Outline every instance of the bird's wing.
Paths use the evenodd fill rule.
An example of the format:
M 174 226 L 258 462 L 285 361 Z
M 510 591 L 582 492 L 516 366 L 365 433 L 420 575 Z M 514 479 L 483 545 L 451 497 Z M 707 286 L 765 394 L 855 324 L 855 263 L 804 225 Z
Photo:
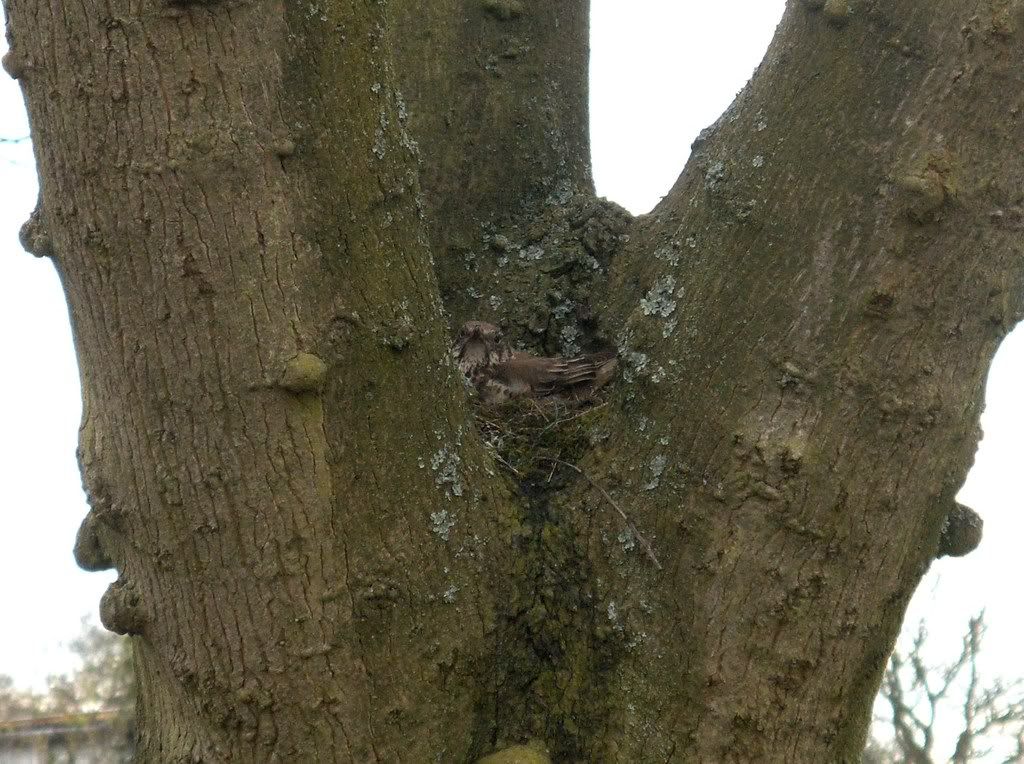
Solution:
M 513 395 L 527 395 L 541 396 L 565 394 L 584 386 L 595 389 L 608 381 L 616 363 L 615 353 L 585 355 L 567 359 L 539 357 L 516 351 L 510 358 L 495 368 L 496 376 L 508 385 Z

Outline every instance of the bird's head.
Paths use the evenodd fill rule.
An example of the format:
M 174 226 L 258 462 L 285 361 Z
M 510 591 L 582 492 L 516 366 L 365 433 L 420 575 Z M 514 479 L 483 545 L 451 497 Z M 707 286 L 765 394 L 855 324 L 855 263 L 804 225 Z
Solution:
M 484 321 L 470 320 L 462 326 L 453 345 L 453 351 L 460 370 L 467 375 L 500 359 L 503 354 L 503 331 L 497 326 Z

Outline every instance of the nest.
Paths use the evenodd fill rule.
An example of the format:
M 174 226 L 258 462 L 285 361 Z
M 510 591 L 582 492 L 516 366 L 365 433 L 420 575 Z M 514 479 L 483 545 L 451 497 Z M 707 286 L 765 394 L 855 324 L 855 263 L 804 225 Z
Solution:
M 476 406 L 475 417 L 486 445 L 498 463 L 519 480 L 526 480 L 543 471 L 547 476 L 545 482 L 551 482 L 555 468 L 560 460 L 575 464 L 587 451 L 608 437 L 602 426 L 607 403 L 585 405 L 553 399 L 518 398 L 498 405 Z

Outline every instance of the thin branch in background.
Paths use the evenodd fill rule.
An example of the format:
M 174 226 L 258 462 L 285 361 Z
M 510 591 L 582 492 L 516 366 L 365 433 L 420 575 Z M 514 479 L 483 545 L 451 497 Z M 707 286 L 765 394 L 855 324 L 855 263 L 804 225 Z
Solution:
M 930 753 L 932 745 L 930 726 L 919 718 L 914 709 L 914 704 L 907 702 L 901 678 L 905 660 L 898 653 L 894 653 L 885 674 L 881 692 L 892 708 L 892 724 L 897 747 L 903 754 L 907 762 L 914 764 L 931 764 L 932 759 Z M 924 740 L 919 743 L 916 733 L 920 733 Z M 929 708 L 930 712 L 934 715 L 934 708 Z
M 968 631 L 964 638 L 964 644 L 962 655 L 967 655 L 968 671 L 968 684 L 963 703 L 963 711 L 964 727 L 958 739 L 952 761 L 956 764 L 965 764 L 970 761 L 974 752 L 975 719 L 978 708 L 979 679 L 977 661 L 983 629 L 983 612 L 969 621 Z
M 927 634 L 922 623 L 908 655 L 894 652 L 884 676 L 880 694 L 891 706 L 891 724 L 896 748 L 889 760 L 917 764 L 932 764 L 935 760 L 932 750 L 937 729 L 936 720 L 940 705 L 958 704 L 963 722 L 950 761 L 959 764 L 986 759 L 1000 738 L 1017 749 L 1003 764 L 1024 763 L 1024 684 L 1020 681 L 983 683 L 979 662 L 985 627 L 984 612 L 970 619 L 958 659 L 946 666 L 929 666 L 923 655 Z
M 13 150 L 5 155 L 1 163 L 10 167 L 29 167 L 34 165 L 30 155 L 26 158 L 23 146 L 30 146 L 30 135 L 16 137 L 8 137 L 0 136 L 0 150 L 9 147 Z

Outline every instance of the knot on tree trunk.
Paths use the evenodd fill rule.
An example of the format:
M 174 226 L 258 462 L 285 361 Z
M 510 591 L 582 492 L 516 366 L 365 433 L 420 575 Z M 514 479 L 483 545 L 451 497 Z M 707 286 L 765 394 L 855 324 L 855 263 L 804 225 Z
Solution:
M 44 220 L 41 203 L 37 203 L 29 218 L 22 226 L 19 232 L 19 240 L 25 251 L 37 257 L 48 257 L 54 255 L 52 240 Z
M 146 620 L 140 597 L 134 586 L 120 577 L 109 586 L 101 599 L 99 609 L 101 622 L 106 629 L 120 635 L 140 635 Z
M 551 760 L 542 742 L 532 740 L 529 744 L 513 746 L 491 754 L 479 760 L 476 764 L 551 764 Z
M 846 22 L 850 15 L 850 5 L 849 0 L 827 0 L 824 4 L 823 11 L 827 20 L 834 24 L 842 24 Z
M 518 0 L 482 0 L 482 5 L 485 11 L 498 18 L 504 21 L 510 20 L 518 17 L 523 14 L 524 8 L 523 3 Z
M 326 365 L 318 356 L 304 352 L 299 352 L 288 361 L 285 365 L 278 383 L 281 388 L 298 395 L 312 393 L 316 394 L 321 393 L 326 376 L 327 369 Z
M 850 5 L 849 0 L 803 0 L 804 6 L 813 11 L 817 11 L 822 10 L 827 21 L 834 24 L 839 25 L 846 22 L 850 14 Z
M 955 557 L 963 556 L 975 550 L 981 541 L 983 528 L 983 520 L 977 513 L 962 504 L 956 503 L 946 519 L 942 529 L 936 557 L 950 556 Z
M 73 553 L 77 564 L 84 570 L 92 572 L 108 570 L 114 567 L 100 540 L 98 532 L 98 519 L 94 512 L 90 511 L 83 520 L 76 535 Z
M 31 61 L 28 57 L 19 54 L 15 49 L 12 48 L 4 54 L 0 63 L 11 78 L 16 80 L 21 78 L 32 66 Z

